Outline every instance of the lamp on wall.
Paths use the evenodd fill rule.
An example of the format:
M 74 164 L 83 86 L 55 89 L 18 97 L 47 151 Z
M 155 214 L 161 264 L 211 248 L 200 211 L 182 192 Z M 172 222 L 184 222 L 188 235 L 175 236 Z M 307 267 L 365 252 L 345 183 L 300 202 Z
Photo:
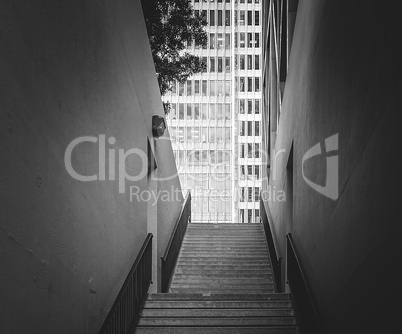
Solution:
M 166 126 L 165 119 L 161 116 L 157 115 L 153 115 L 152 118 L 152 132 L 154 137 L 157 138 L 158 138 L 163 135 L 166 128 Z

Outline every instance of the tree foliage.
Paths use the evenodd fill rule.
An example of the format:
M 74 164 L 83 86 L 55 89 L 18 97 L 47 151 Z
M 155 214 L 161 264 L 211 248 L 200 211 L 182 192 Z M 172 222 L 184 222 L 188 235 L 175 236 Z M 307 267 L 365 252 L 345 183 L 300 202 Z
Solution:
M 206 22 L 204 18 L 195 14 L 190 1 L 186 0 L 141 0 L 150 44 L 160 90 L 162 95 L 171 89 L 172 83 L 176 80 L 182 83 L 186 81 L 188 77 L 194 74 L 202 72 L 206 66 L 199 57 L 184 51 L 187 45 L 194 42 L 196 46 L 205 47 L 207 44 L 207 34 L 205 30 Z

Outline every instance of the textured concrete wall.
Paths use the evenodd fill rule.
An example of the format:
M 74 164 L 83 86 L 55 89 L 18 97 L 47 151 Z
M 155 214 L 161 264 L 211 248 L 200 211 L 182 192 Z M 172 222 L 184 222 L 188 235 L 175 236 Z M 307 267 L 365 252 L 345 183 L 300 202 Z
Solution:
M 0 3 L 0 153 L 0 333 L 96 333 L 100 326 L 140 248 L 147 232 L 147 201 L 130 201 L 129 186 L 137 186 L 142 190 L 147 190 L 147 177 L 135 182 L 126 182 L 125 194 L 119 193 L 117 149 L 139 148 L 147 153 L 148 137 L 158 166 L 156 175 L 175 175 L 174 159 L 169 141 L 154 142 L 151 131 L 151 118 L 153 114 L 163 115 L 163 112 L 139 1 L 120 0 L 116 1 L 75 0 L 61 1 L 6 0 Z M 116 148 L 116 181 L 109 180 L 108 157 L 106 154 L 106 181 L 81 182 L 71 177 L 65 168 L 64 159 L 65 150 L 71 141 L 82 136 L 92 136 L 98 139 L 100 134 L 117 139 L 113 145 L 106 142 L 106 149 Z M 72 164 L 77 172 L 84 175 L 99 174 L 98 143 L 82 143 L 72 153 Z M 180 200 L 162 204 L 168 214 L 159 216 L 160 232 L 156 244 L 165 245 L 181 206 Z M 126 170 L 131 175 L 137 175 L 143 166 L 138 156 L 132 155 L 127 159 Z M 158 181 L 159 189 L 181 188 L 178 179 L 174 178 L 169 181 Z
M 401 94 L 401 52 L 399 46 L 399 21 L 392 5 L 370 1 L 300 1 L 298 11 L 291 56 L 275 150 L 285 149 L 286 153 L 278 155 L 276 180 L 271 179 L 271 185 L 288 191 L 287 156 L 294 139 L 294 168 L 293 221 L 289 219 L 290 215 L 287 203 L 269 202 L 282 255 L 285 256 L 285 233 L 292 233 L 327 327 L 331 333 L 367 333 L 375 330 L 386 331 L 386 327 L 397 320 L 395 302 L 401 291 L 397 268 L 401 262 L 400 239 L 400 167 L 396 162 L 401 151 L 400 128 L 397 116 L 402 109 Z M 339 198 L 335 200 L 325 197 L 307 184 L 302 173 L 302 160 L 305 153 L 318 142 L 325 153 L 307 160 L 304 165 L 304 176 L 317 184 L 326 185 L 326 159 L 324 140 L 337 133 L 339 137 L 339 150 L 331 155 L 337 154 L 339 161 Z

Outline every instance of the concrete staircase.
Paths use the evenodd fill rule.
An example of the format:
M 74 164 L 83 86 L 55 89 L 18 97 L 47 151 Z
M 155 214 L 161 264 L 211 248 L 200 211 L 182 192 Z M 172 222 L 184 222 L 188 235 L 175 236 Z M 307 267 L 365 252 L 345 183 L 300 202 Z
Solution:
M 274 292 L 273 276 L 262 225 L 258 224 L 198 224 L 192 223 L 188 226 L 168 294 L 150 294 L 143 309 L 136 332 L 136 334 L 147 333 L 265 333 L 297 333 L 298 329 L 290 294 Z

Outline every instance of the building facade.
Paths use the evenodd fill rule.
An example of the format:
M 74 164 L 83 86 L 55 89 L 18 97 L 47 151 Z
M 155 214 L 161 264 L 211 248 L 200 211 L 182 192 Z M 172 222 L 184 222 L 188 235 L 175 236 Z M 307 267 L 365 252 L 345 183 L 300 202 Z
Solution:
M 183 191 L 191 190 L 193 201 L 193 221 L 229 223 L 233 222 L 250 223 L 259 221 L 259 194 L 261 186 L 261 95 L 261 30 L 261 4 L 259 0 L 239 0 L 203 1 L 195 0 L 192 4 L 197 15 L 202 15 L 207 21 L 208 45 L 203 49 L 188 44 L 186 52 L 201 56 L 207 66 L 207 70 L 190 78 L 185 84 L 177 83 L 163 99 L 171 103 L 171 112 L 167 118 Z

